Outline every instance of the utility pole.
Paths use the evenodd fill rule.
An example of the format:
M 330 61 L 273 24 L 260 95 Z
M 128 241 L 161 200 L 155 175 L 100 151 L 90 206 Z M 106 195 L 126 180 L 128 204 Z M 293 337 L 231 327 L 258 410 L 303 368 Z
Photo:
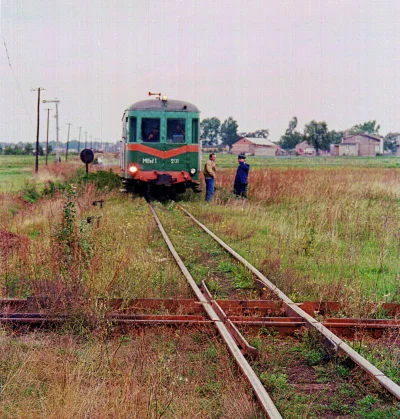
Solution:
M 39 146 L 39 137 L 40 117 L 40 94 L 41 90 L 46 90 L 43 88 L 39 87 L 36 89 L 31 89 L 31 91 L 38 91 L 37 113 L 37 124 L 36 143 L 36 151 L 35 156 L 36 154 L 35 163 L 35 173 L 38 173 L 38 166 Z
M 93 145 L 92 140 L 93 136 L 91 134 L 90 137 L 90 148 L 93 149 Z
M 66 146 L 66 161 L 68 160 L 68 156 L 69 144 L 70 126 L 72 125 L 71 123 L 67 123 L 68 127 L 67 143 Z
M 97 151 L 100 151 L 100 143 L 101 139 L 99 138 L 95 138 L 95 149 L 97 149 Z
M 60 160 L 59 155 L 59 122 L 58 105 L 60 101 L 61 100 L 54 99 L 56 100 L 43 100 L 43 103 L 55 103 L 56 109 L 55 117 L 56 119 L 56 158 L 57 164 Z
M 85 150 L 87 147 L 87 131 L 85 131 Z
M 47 110 L 47 127 L 46 144 L 46 159 L 45 164 L 47 167 L 48 163 L 48 153 L 49 155 L 48 149 L 49 131 L 49 111 L 52 109 L 48 108 L 44 110 Z
M 80 147 L 81 131 L 82 127 L 78 127 L 79 131 L 78 144 L 78 155 L 80 151 Z

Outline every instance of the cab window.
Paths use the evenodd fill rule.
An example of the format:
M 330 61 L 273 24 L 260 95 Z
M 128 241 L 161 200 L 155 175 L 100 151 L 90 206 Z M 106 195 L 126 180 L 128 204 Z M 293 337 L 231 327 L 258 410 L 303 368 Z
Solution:
M 167 120 L 167 143 L 185 143 L 185 119 L 181 119 L 175 118 L 173 119 L 171 118 Z
M 137 134 L 137 121 L 135 117 L 131 117 L 130 119 L 129 117 L 129 142 L 136 142 Z
M 141 137 L 143 142 L 150 143 L 159 143 L 160 141 L 160 119 L 158 118 L 144 118 L 142 119 L 141 128 Z
M 199 139 L 199 120 L 197 119 L 193 119 L 192 122 L 192 142 L 193 144 L 197 144 Z

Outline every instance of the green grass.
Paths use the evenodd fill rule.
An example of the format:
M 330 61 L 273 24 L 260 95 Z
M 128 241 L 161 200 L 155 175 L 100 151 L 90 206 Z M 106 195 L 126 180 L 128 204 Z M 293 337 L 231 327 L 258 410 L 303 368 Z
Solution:
M 324 417 L 335 418 L 400 418 L 399 404 L 389 398 L 379 386 L 372 385 L 362 377 L 362 372 L 353 364 L 348 364 L 346 360 L 332 354 L 326 353 L 326 349 L 320 343 L 315 333 L 307 331 L 298 333 L 297 338 L 290 338 L 282 339 L 271 335 L 262 330 L 257 333 L 253 330 L 245 330 L 244 332 L 250 343 L 259 350 L 259 356 L 252 364 L 275 403 L 283 417 L 294 418 L 320 418 Z
M 10 156 L 0 155 L 0 177 L 2 180 L 0 183 L 0 192 L 15 192 L 21 190 L 23 187 L 25 182 L 35 170 L 35 156 Z M 45 157 L 39 157 L 39 165 L 44 165 Z
M 227 255 L 226 251 L 221 251 L 221 247 L 209 236 L 198 228 L 192 221 L 173 205 L 163 206 L 159 204 L 155 204 L 158 209 L 160 218 L 177 251 L 182 258 L 194 279 L 199 286 L 204 279 L 212 293 L 218 298 L 259 298 L 259 293 L 255 288 L 254 278 L 248 269 L 244 267 L 234 259 Z
M 47 295 L 59 299 L 55 308 L 75 310 L 76 320 L 65 330 L 86 339 L 100 335 L 100 346 L 90 351 L 88 358 L 82 359 L 82 350 L 46 355 L 45 349 L 52 352 L 52 345 L 41 346 L 36 353 L 38 360 L 29 359 L 18 375 L 18 382 L 8 381 L 3 414 L 10 416 L 26 411 L 39 412 L 38 402 L 44 399 L 54 404 L 51 408 L 62 417 L 64 405 L 84 408 L 86 401 L 78 392 L 88 389 L 96 398 L 92 407 L 108 413 L 99 403 L 104 399 L 111 407 L 116 400 L 122 410 L 119 393 L 133 404 L 137 398 L 129 392 L 136 378 L 143 379 L 140 395 L 145 394 L 145 414 L 160 416 L 169 401 L 165 391 L 174 382 L 174 391 L 199 374 L 199 364 L 205 375 L 190 387 L 191 398 L 211 417 L 213 413 L 228 417 L 231 399 L 222 407 L 221 400 L 226 394 L 228 380 L 221 380 L 221 349 L 215 342 L 205 342 L 201 333 L 184 346 L 173 338 L 175 330 L 152 336 L 140 350 L 130 343 L 129 353 L 138 363 L 139 372 L 123 382 L 124 373 L 133 360 L 116 357 L 120 350 L 116 341 L 108 348 L 103 345 L 102 336 L 107 332 L 99 326 L 95 304 L 97 297 L 192 298 L 190 289 L 170 255 L 143 200 L 98 189 L 94 183 L 78 186 L 73 207 L 64 189 L 28 202 L 4 194 L 0 214 L 0 228 L 30 238 L 29 246 L 12 247 L 0 267 L 1 287 L 5 296 Z M 252 167 L 249 201 L 235 200 L 229 193 L 236 163 L 234 156 L 226 156 L 226 162 L 232 169 L 218 171 L 218 183 L 222 188 L 211 205 L 204 205 L 204 195 L 184 203 L 205 223 L 296 301 L 308 299 L 339 300 L 346 303 L 346 312 L 365 313 L 376 301 L 398 301 L 399 245 L 399 169 L 356 167 L 357 158 L 351 168 L 319 167 Z M 265 333 L 250 340 L 261 352 L 265 351 L 265 337 L 273 344 L 258 369 L 263 380 L 271 388 L 287 417 L 324 417 L 326 406 L 338 416 L 379 418 L 397 411 L 389 402 L 386 406 L 375 394 L 360 394 L 351 367 L 339 361 L 328 368 L 323 364 L 323 351 L 313 342 L 303 341 L 302 345 L 287 348 L 282 359 L 286 364 L 280 369 L 274 365 L 279 341 L 274 334 Z M 206 278 L 212 292 L 221 297 L 250 297 L 251 275 L 235 262 L 229 259 L 217 244 L 203 233 L 173 205 L 156 203 L 163 223 L 197 283 Z M 329 383 L 332 377 L 339 385 L 326 403 L 311 399 L 307 385 L 298 392 L 289 369 L 300 356 L 304 368 L 314 376 L 316 384 Z M 22 350 L 3 364 L 4 371 L 16 371 L 26 360 Z M 390 363 L 382 362 L 380 367 L 397 380 L 395 355 Z M 149 371 L 140 364 L 148 360 L 143 353 L 149 347 L 157 353 Z M 391 355 L 383 350 L 369 352 L 374 359 L 388 359 Z M 151 396 L 153 378 L 159 383 L 158 402 Z M 104 208 L 92 206 L 92 200 L 105 198 Z M 110 382 L 114 384 L 110 400 L 105 389 Z M 99 223 L 87 224 L 88 217 L 94 217 Z M 311 160 L 293 159 L 297 165 Z M 65 404 L 65 396 L 71 397 L 71 404 Z M 275 159 L 260 159 L 261 164 Z M 58 368 L 62 358 L 64 369 Z
M 389 168 L 279 168 L 253 168 L 249 178 L 250 184 L 248 201 L 236 200 L 230 192 L 234 176 L 234 169 L 219 170 L 217 182 L 218 188 L 211 206 L 203 205 L 204 196 L 196 197 L 185 205 L 218 235 L 265 274 L 269 279 L 296 302 L 315 299 L 340 301 L 346 305 L 347 313 L 359 316 L 368 314 L 374 303 L 400 302 L 400 290 L 398 278 L 400 270 L 399 247 L 400 215 L 400 170 Z
M 253 168 L 262 168 L 260 167 L 270 168 L 333 168 L 332 169 L 344 167 L 351 168 L 400 168 L 400 158 L 393 156 L 363 157 L 333 157 L 329 156 L 325 157 L 306 157 L 294 156 L 288 157 L 284 156 L 280 157 L 260 157 L 248 156 L 246 162 Z M 218 168 L 229 168 L 237 166 L 237 155 L 225 154 L 217 154 L 216 161 Z M 208 153 L 203 153 L 203 165 L 208 157 Z

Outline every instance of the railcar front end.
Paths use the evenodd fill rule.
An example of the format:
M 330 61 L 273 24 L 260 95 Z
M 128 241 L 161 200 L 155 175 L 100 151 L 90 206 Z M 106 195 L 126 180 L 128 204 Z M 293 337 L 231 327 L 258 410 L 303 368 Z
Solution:
M 122 177 L 127 190 L 148 194 L 151 189 L 163 189 L 172 194 L 185 192 L 187 188 L 192 188 L 195 192 L 199 191 L 199 177 L 201 152 L 199 137 L 199 109 L 190 103 L 160 97 L 157 99 L 141 101 L 130 106 L 123 115 L 123 128 L 121 154 L 121 163 Z

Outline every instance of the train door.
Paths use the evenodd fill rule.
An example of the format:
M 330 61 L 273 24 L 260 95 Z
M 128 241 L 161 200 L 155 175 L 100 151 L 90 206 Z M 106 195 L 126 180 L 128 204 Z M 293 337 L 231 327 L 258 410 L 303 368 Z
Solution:
M 166 123 L 165 161 L 165 170 L 174 172 L 181 171 L 187 171 L 188 163 L 187 158 L 186 147 L 188 138 L 189 138 L 187 130 L 187 118 L 185 114 L 174 113 L 174 115 L 167 116 Z
M 126 163 L 127 159 L 126 155 L 127 151 L 126 152 L 127 135 L 128 135 L 127 131 L 128 117 L 124 116 L 122 120 L 122 142 L 120 152 L 120 168 L 123 173 L 123 177 L 127 177 L 126 168 Z
M 199 118 L 193 118 L 191 121 L 192 130 L 191 135 L 192 133 L 192 144 L 196 145 L 197 155 L 192 153 L 191 156 L 191 169 L 193 166 L 197 170 L 195 175 L 193 177 L 194 179 L 198 179 L 199 173 L 201 169 L 202 149 L 200 141 L 199 120 Z

